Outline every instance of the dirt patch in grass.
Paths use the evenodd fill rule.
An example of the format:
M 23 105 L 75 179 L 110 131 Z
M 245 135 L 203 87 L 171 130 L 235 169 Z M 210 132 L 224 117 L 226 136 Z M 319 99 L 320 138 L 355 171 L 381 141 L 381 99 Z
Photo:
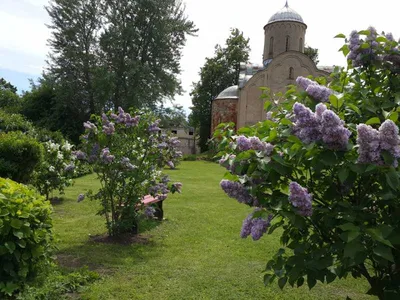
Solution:
M 66 254 L 57 254 L 56 259 L 57 264 L 62 267 L 64 268 L 73 270 L 78 269 L 85 267 L 88 267 L 89 270 L 94 271 L 103 276 L 104 275 L 112 275 L 116 272 L 113 269 L 107 268 L 103 265 L 90 263 L 86 263 L 80 259 L 72 255 Z
M 58 205 L 63 203 L 64 199 L 60 197 L 53 197 L 49 199 L 50 203 L 53 205 Z
M 92 236 L 90 237 L 90 241 L 98 243 L 112 244 L 125 245 L 139 244 L 142 245 L 148 245 L 152 243 L 150 235 L 145 235 L 130 233 L 125 233 L 127 234 L 122 234 L 118 236 L 109 236 L 106 234 Z

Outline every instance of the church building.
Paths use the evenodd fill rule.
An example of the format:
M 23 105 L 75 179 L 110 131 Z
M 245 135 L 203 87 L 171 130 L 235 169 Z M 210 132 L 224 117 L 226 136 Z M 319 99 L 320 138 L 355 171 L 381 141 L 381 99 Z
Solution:
M 234 122 L 237 128 L 254 124 L 265 119 L 266 114 L 263 108 L 263 102 L 260 97 L 262 93 L 260 87 L 267 87 L 274 93 L 286 91 L 286 86 L 293 84 L 298 76 L 302 76 L 306 77 L 310 75 L 317 77 L 329 75 L 328 68 L 322 69 L 317 68 L 315 64 L 304 52 L 305 37 L 307 26 L 300 15 L 295 10 L 291 9 L 286 0 L 286 5 L 279 11 L 272 16 L 264 27 L 264 38 L 263 61 L 263 65 L 253 64 L 241 64 L 241 68 L 238 85 L 232 86 L 224 90 L 213 100 L 212 107 L 212 118 L 211 133 L 221 123 L 230 122 Z

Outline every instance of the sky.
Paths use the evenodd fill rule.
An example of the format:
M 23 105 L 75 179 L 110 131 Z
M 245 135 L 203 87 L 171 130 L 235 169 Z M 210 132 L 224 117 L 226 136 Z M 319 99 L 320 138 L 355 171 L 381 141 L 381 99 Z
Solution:
M 189 94 L 192 88 L 192 83 L 198 81 L 200 68 L 204 65 L 206 57 L 213 57 L 215 45 L 224 44 L 230 33 L 230 28 L 237 28 L 243 32 L 245 37 L 250 38 L 251 55 L 250 62 L 261 64 L 264 41 L 263 29 L 271 16 L 285 5 L 285 0 L 183 0 L 186 6 L 186 13 L 189 19 L 193 21 L 199 30 L 196 36 L 188 37 L 181 62 L 182 73 L 179 77 L 186 93 L 175 97 L 174 103 L 182 105 L 188 113 L 191 102 Z M 338 33 L 349 34 L 353 29 L 362 30 L 372 25 L 379 31 L 392 32 L 396 39 L 400 38 L 399 14 L 400 8 L 400 0 L 338 0 L 332 1 L 310 0 L 288 0 L 289 6 L 300 14 L 308 27 L 305 40 L 306 44 L 314 48 L 318 48 L 320 65 L 345 65 L 345 59 L 338 49 L 343 45 L 343 40 L 333 38 Z M 44 8 L 49 0 L 0 0 L 0 75 L 19 88 L 19 92 L 29 89 L 29 79 L 37 79 L 46 65 L 45 60 L 50 50 L 47 45 L 47 41 L 50 36 L 50 32 L 46 25 L 50 23 L 48 15 Z

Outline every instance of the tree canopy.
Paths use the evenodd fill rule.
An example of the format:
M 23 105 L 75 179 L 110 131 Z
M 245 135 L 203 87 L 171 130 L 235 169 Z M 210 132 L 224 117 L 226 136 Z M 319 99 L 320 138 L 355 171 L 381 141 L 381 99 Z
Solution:
M 206 62 L 199 72 L 200 78 L 198 82 L 193 84 L 193 89 L 191 93 L 192 101 L 192 112 L 190 119 L 193 126 L 199 129 L 199 145 L 202 151 L 207 151 L 207 142 L 210 137 L 211 132 L 211 116 L 212 100 L 221 92 L 228 87 L 237 84 L 240 70 L 240 63 L 248 61 L 250 49 L 249 44 L 249 39 L 244 37 L 243 33 L 237 29 L 232 29 L 228 38 L 224 46 L 217 45 L 215 48 L 215 55 L 211 58 L 206 58 Z

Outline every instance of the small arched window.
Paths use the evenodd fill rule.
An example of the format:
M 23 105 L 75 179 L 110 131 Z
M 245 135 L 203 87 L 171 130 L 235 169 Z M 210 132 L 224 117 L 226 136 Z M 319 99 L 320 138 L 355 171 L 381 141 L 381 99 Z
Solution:
M 299 51 L 302 52 L 303 52 L 303 38 L 300 38 L 299 43 Z
M 291 67 L 289 69 L 289 79 L 294 79 L 294 69 L 295 68 Z
M 274 37 L 272 37 L 270 38 L 269 51 L 269 55 L 272 56 L 273 54 L 273 49 Z
M 290 45 L 290 36 L 286 36 L 286 51 L 289 51 Z

